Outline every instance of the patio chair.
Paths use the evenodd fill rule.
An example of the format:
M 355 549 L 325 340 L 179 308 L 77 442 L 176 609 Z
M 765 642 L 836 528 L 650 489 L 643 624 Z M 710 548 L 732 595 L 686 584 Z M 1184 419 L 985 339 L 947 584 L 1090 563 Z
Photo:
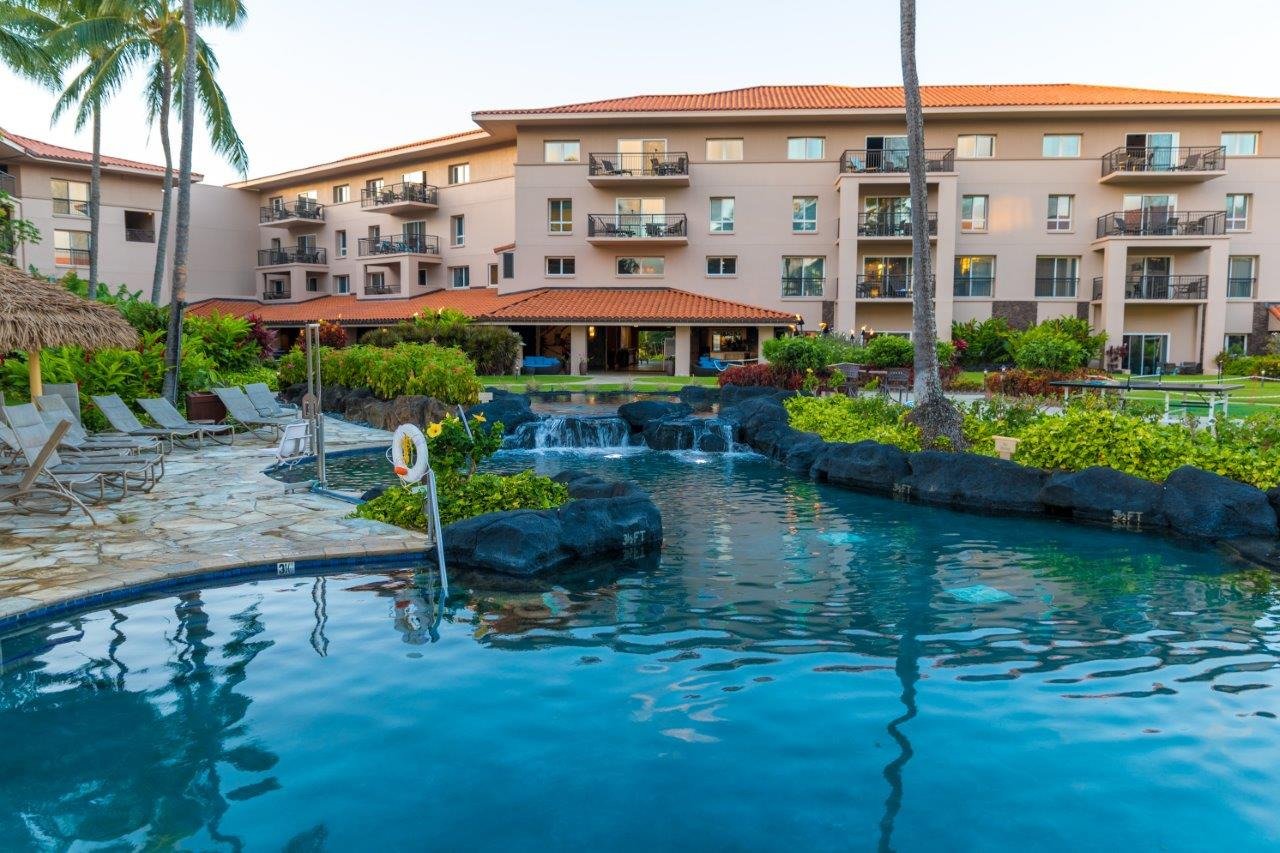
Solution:
M 50 496 L 67 504 L 64 514 L 74 506 L 83 511 L 93 525 L 97 525 L 96 520 L 85 504 L 66 483 L 48 471 L 51 458 L 55 457 L 58 445 L 71 425 L 65 421 L 58 424 L 51 432 L 48 439 L 36 454 L 19 479 L 0 482 L 0 503 L 11 504 L 15 510 L 27 511 L 26 502 L 41 496 Z
M 159 474 L 154 460 L 129 456 L 99 457 L 82 457 L 63 460 L 55 448 L 54 452 L 46 460 L 46 470 L 64 483 L 82 494 L 87 493 L 83 487 L 96 486 L 98 501 L 107 501 L 109 486 L 113 497 L 127 497 L 132 483 L 142 491 L 149 491 L 158 482 Z M 33 465 L 52 433 L 33 404 L 4 407 L 5 417 L 28 465 Z
M 73 424 L 82 424 L 82 418 L 80 391 L 78 383 L 44 383 L 44 394 L 49 395 L 58 395 L 64 399 L 74 419 Z
M 35 402 L 45 423 L 51 428 L 59 421 L 69 421 L 69 427 L 62 445 L 80 451 L 112 451 L 127 453 L 142 453 L 163 454 L 163 447 L 157 439 L 146 437 L 132 437 L 116 433 L 92 435 L 84 428 L 63 397 L 59 395 L 39 395 Z
M 880 389 L 887 395 L 897 395 L 898 402 L 903 402 L 904 396 L 911 392 L 911 371 L 906 368 L 890 368 L 886 370 Z
M 268 417 L 299 417 L 299 410 L 297 406 L 279 403 L 276 396 L 265 383 L 249 383 L 244 386 L 244 391 L 259 413 Z
M 193 431 L 199 446 L 203 446 L 205 437 L 219 444 L 232 444 L 234 440 L 234 426 L 229 424 L 200 424 L 189 421 L 165 398 L 141 398 L 136 401 L 150 418 L 162 427 L 186 433 Z
M 828 366 L 842 375 L 841 392 L 851 397 L 858 395 L 865 379 L 862 365 L 855 363 L 836 363 Z
M 213 388 L 214 392 L 225 405 L 230 416 L 249 432 L 262 436 L 263 431 L 269 431 L 269 437 L 273 440 L 277 439 L 286 426 L 297 421 L 298 417 L 267 417 L 258 412 L 246 394 L 240 388 Z
M 607 160 L 601 160 L 602 169 L 605 174 L 610 175 L 633 175 L 631 170 L 618 168 L 613 161 Z
M 96 395 L 91 398 L 114 429 L 123 434 L 136 437 L 150 437 L 169 442 L 171 447 L 179 442 L 190 448 L 185 442 L 196 436 L 200 429 L 176 429 L 164 427 L 149 428 L 144 426 L 118 395 Z

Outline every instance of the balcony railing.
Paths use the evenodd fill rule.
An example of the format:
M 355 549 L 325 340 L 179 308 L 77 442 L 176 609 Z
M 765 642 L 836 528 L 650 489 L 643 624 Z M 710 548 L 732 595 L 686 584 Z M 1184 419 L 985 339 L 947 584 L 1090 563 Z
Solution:
M 382 186 L 378 188 L 366 188 L 361 191 L 361 208 L 375 208 L 381 206 L 408 202 L 434 205 L 438 204 L 438 190 L 436 186 L 423 183 L 406 182 Z
M 858 237 L 903 237 L 908 238 L 912 236 L 912 223 L 910 211 L 893 210 L 895 211 L 865 211 L 858 214 Z M 937 211 L 928 211 L 926 216 L 928 235 L 937 236 Z
M 1051 276 L 1047 277 L 1037 276 L 1035 280 L 1035 296 L 1039 298 L 1075 298 L 1079 281 L 1078 277 Z
M 860 299 L 907 299 L 913 297 L 913 275 L 889 275 L 861 274 L 857 277 L 856 286 L 856 297 Z M 934 281 L 934 277 L 930 276 L 930 281 Z
M 992 297 L 994 277 L 986 276 L 966 276 L 956 278 L 953 287 L 954 296 L 963 297 Z
M 55 264 L 63 266 L 88 266 L 90 263 L 90 251 L 87 249 L 65 249 L 55 248 Z
M 258 251 L 258 266 L 268 266 L 290 264 L 305 264 L 322 265 L 327 263 L 325 248 L 320 248 L 291 246 L 278 249 L 266 249 Z
M 16 176 L 5 172 L 0 172 L 0 192 L 13 196 L 17 196 L 17 185 Z
M 268 290 L 264 291 L 262 298 L 265 301 L 289 299 L 291 296 L 291 289 L 284 289 L 282 290 Z
M 1208 280 L 1206 275 L 1148 275 L 1128 275 L 1125 280 L 1125 299 L 1130 300 L 1202 300 L 1207 298 Z
M 154 230 L 148 229 L 127 229 L 125 231 L 125 241 L 130 242 L 155 243 L 155 234 Z
M 824 291 L 825 277 L 801 276 L 782 276 L 782 297 L 821 297 Z
M 1093 279 L 1092 301 L 1101 301 L 1103 296 L 1103 277 L 1098 276 Z
M 1256 278 L 1252 277 L 1228 277 L 1227 282 L 1227 297 L 1248 299 L 1253 297 L 1254 289 Z
M 616 152 L 612 153 L 590 153 L 588 161 L 588 176 L 647 176 L 652 177 L 675 176 L 687 176 L 689 172 L 689 155 L 685 152 L 641 153 L 629 152 Z
M 291 203 L 274 204 L 260 208 L 260 223 L 266 223 L 297 219 L 317 221 L 323 221 L 323 205 L 312 201 L 301 200 Z
M 401 286 L 398 284 L 365 284 L 364 289 L 365 295 L 392 295 L 401 293 Z
M 842 154 L 840 162 L 840 172 L 869 174 L 882 173 L 906 173 L 908 169 L 908 153 L 904 150 L 862 149 L 849 149 Z M 925 149 L 925 164 L 926 172 L 949 172 L 954 170 L 954 149 Z
M 1177 211 L 1162 209 L 1142 209 L 1140 210 L 1114 211 L 1098 217 L 1096 232 L 1098 238 L 1113 236 L 1197 236 L 1220 235 L 1225 233 L 1225 211 Z
M 358 242 L 358 253 L 363 256 L 401 254 L 430 254 L 435 255 L 440 253 L 440 238 L 434 235 L 416 234 L 398 234 L 394 235 L 360 238 Z
M 1225 169 L 1226 157 L 1225 148 L 1221 146 L 1181 147 L 1164 146 L 1148 147 L 1118 147 L 1101 157 L 1101 175 L 1105 177 L 1116 172 L 1140 172 L 1163 173 L 1219 171 Z
M 612 215 L 592 214 L 588 216 L 588 237 L 647 238 L 676 237 L 687 237 L 687 215 L 682 214 L 616 214 Z

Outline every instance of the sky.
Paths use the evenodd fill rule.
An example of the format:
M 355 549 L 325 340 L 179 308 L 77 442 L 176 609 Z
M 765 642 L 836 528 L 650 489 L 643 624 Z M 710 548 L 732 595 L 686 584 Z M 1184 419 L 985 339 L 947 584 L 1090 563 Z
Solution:
M 427 0 L 245 0 L 249 18 L 239 30 L 204 32 L 221 60 L 221 81 L 250 157 L 250 176 L 260 176 L 352 154 L 471 128 L 472 111 L 560 104 L 639 94 L 711 91 L 766 84 L 900 85 L 898 5 L 894 0 L 735 0 L 644 0 L 637 2 L 462 0 L 444 3 Z M 1125 3 L 1114 0 L 918 0 L 918 61 L 921 83 L 1077 82 L 1264 96 L 1280 95 L 1280 52 L 1273 41 L 1280 28 L 1280 0 L 1162 0 L 1158 3 Z M 0 69 L 0 128 L 87 151 L 89 131 L 76 132 L 70 119 L 49 125 L 54 95 Z M 103 153 L 162 163 L 158 134 L 148 128 L 137 85 L 120 92 L 104 113 Z M 214 184 L 234 181 L 240 176 L 208 148 L 203 132 L 196 133 L 194 168 Z

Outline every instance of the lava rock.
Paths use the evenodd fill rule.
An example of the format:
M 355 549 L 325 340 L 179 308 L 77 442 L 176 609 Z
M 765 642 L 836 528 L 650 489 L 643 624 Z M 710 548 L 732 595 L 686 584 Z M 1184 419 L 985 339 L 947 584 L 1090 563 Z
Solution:
M 1265 493 L 1255 487 L 1191 466 L 1183 466 L 1172 472 L 1164 483 L 1162 508 L 1170 527 L 1176 532 L 1193 538 L 1216 539 L 1257 536 L 1273 538 L 1277 536 L 1277 513 Z
M 422 427 L 441 420 L 447 415 L 457 411 L 436 398 L 424 395 L 404 395 L 391 400 L 387 413 L 391 423 L 385 428 L 393 429 L 401 424 L 411 424 Z
M 1278 515 L 1280 515 L 1280 487 L 1276 487 L 1268 491 L 1267 494 L 1268 499 L 1271 505 Z
M 642 432 L 651 422 L 672 418 L 678 418 L 687 416 L 692 413 L 692 408 L 687 404 L 653 400 L 640 400 L 620 405 L 617 415 L 629 424 L 633 432 Z
M 374 399 L 372 392 L 366 388 L 357 388 L 350 391 L 345 397 L 343 415 L 347 420 L 356 421 L 367 420 L 364 416 L 364 409 L 367 403 Z
M 281 400 L 286 403 L 296 405 L 300 404 L 307 391 L 307 385 L 304 383 L 296 383 L 280 390 L 280 394 Z
M 489 424 L 501 422 L 504 428 L 504 435 L 512 436 L 521 425 L 537 421 L 539 416 L 531 411 L 529 399 L 526 395 L 505 393 L 498 394 L 496 390 L 494 398 L 491 402 L 470 407 L 467 411 L 468 415 L 481 414 Z
M 362 503 L 375 499 L 385 493 L 388 487 L 385 485 L 375 485 L 361 494 L 360 499 Z
M 558 473 L 551 478 L 565 485 L 571 497 L 576 499 L 595 498 L 609 498 L 627 496 L 639 491 L 638 487 L 631 483 L 620 481 L 609 481 L 585 472 L 572 471 Z
M 912 472 L 907 453 L 899 448 L 869 440 L 855 443 L 835 443 L 825 445 L 816 455 L 810 470 L 810 475 L 814 480 L 876 493 L 892 493 L 895 484 L 906 479 Z
M 759 442 L 775 440 L 780 433 L 781 428 L 788 426 L 789 417 L 787 411 L 775 397 L 758 397 L 720 410 L 720 418 L 736 427 L 737 432 L 742 440 L 756 449 L 761 449 Z
M 678 393 L 679 400 L 690 406 L 694 412 L 707 412 L 712 410 L 721 400 L 720 388 L 716 387 L 710 387 L 698 385 L 685 385 Z
M 720 401 L 722 405 L 734 405 L 751 399 L 762 398 L 771 398 L 775 400 L 780 400 L 795 396 L 796 392 L 772 387 L 752 386 L 724 385 L 720 390 Z
M 1074 472 L 1054 473 L 1040 493 L 1040 502 L 1049 508 L 1069 513 L 1073 518 L 1137 528 L 1164 526 L 1165 520 L 1161 507 L 1163 492 L 1161 485 L 1107 467 L 1097 466 Z
M 1048 475 L 1039 469 L 1029 468 L 1012 461 L 968 453 L 932 451 L 910 453 L 908 460 L 912 472 L 900 481 L 900 487 L 905 488 L 907 496 L 920 502 L 954 506 L 981 512 L 1014 512 L 1030 514 L 1043 512 L 1039 497 Z

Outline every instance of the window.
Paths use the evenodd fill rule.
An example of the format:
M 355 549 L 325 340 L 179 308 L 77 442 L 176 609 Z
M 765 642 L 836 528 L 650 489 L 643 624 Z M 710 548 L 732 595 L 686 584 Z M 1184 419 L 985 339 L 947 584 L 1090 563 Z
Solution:
M 734 231 L 735 223 L 735 197 L 712 197 L 710 201 L 710 233 L 730 233 Z
M 1249 211 L 1251 198 L 1250 194 L 1226 194 L 1226 216 L 1225 227 L 1227 231 L 1244 231 L 1249 229 Z
M 335 204 L 347 203 L 350 199 L 350 184 L 343 184 L 341 185 L 336 185 L 332 187 L 332 202 Z
M 283 197 L 279 196 L 268 198 L 268 204 L 271 210 L 278 212 L 283 211 L 284 207 L 284 202 Z
M 428 270 L 425 266 L 418 269 L 417 282 L 418 286 L 425 287 L 428 285 Z
M 384 183 L 382 178 L 370 179 L 365 182 L 365 194 L 369 196 L 376 196 L 383 189 Z
M 50 183 L 54 214 L 80 216 L 85 217 L 89 216 L 88 203 L 89 183 L 56 179 L 52 179 Z
M 865 170 L 875 172 L 897 172 L 906 171 L 908 163 L 908 141 L 906 136 L 867 136 L 866 141 L 866 153 Z
M 1227 298 L 1249 299 L 1253 298 L 1256 275 L 1255 271 L 1257 259 L 1251 256 L 1230 256 L 1228 262 Z
M 812 233 L 817 231 L 817 197 L 807 196 L 797 196 L 793 198 L 792 219 L 792 233 Z
M 619 257 L 616 264 L 617 276 L 660 276 L 664 274 L 665 268 L 665 257 Z
M 1238 357 L 1246 355 L 1247 347 L 1247 333 L 1228 333 L 1224 335 L 1223 351 L 1229 355 Z
M 465 245 L 465 219 L 464 215 L 455 215 L 450 218 L 450 223 L 451 245 L 456 247 Z
M 1255 132 L 1223 132 L 1221 136 L 1221 144 L 1225 149 L 1225 153 L 1230 156 L 1252 156 L 1258 153 L 1259 134 Z
M 825 142 L 824 138 L 818 137 L 790 137 L 787 143 L 787 156 L 789 160 L 820 160 L 824 158 Z
M 572 199 L 548 199 L 548 233 L 572 233 Z
M 1079 261 L 1079 257 L 1038 257 L 1036 261 L 1035 294 L 1037 298 L 1075 298 L 1077 290 Z
M 742 138 L 725 138 L 723 139 L 706 139 L 706 160 L 711 161 L 742 161 L 744 148 Z
M 502 253 L 502 278 L 506 279 L 510 279 L 514 278 L 514 252 L 508 251 Z
M 155 243 L 154 213 L 147 211 L 134 211 L 126 210 L 124 214 L 125 234 L 125 241 L 132 242 Z
M 979 232 L 986 231 L 988 226 L 988 195 L 963 195 L 961 205 L 961 232 Z
M 1046 226 L 1048 231 L 1070 231 L 1072 227 L 1072 221 L 1073 195 L 1049 195 Z
M 709 256 L 707 259 L 707 276 L 732 276 L 736 275 L 736 257 L 732 256 Z
M 348 242 L 346 230 L 337 230 L 335 233 L 335 253 L 337 257 L 346 257 L 348 253 Z
M 544 161 L 548 163 L 580 163 L 580 140 L 546 140 L 544 144 Z
M 371 272 L 366 275 L 366 286 L 365 290 L 366 294 L 386 293 L 385 280 L 385 273 L 381 272 Z
M 499 282 L 499 264 L 495 263 L 490 263 L 488 266 L 488 285 L 495 288 Z
M 305 288 L 307 292 L 318 292 L 319 288 L 319 280 L 317 276 L 307 276 L 306 279 Z
M 961 297 L 991 297 L 993 290 L 995 257 L 991 256 L 962 256 L 955 258 L 954 295 Z
M 973 159 L 994 157 L 995 143 L 995 135 L 972 134 L 974 135 L 960 135 L 957 139 L 956 154 L 957 158 Z
M 448 167 L 448 183 L 452 185 L 468 183 L 470 179 L 469 163 L 463 163 L 459 164 L 453 164 Z
M 89 262 L 90 234 L 86 232 L 76 231 L 54 230 L 54 244 L 55 264 L 63 266 L 87 266 Z
M 346 294 L 350 292 L 350 279 L 349 275 L 339 275 L 334 277 L 335 291 L 339 294 Z
M 576 274 L 576 263 L 574 257 L 546 257 L 546 275 L 549 277 L 568 277 Z
M 1076 158 L 1080 157 L 1081 139 L 1081 134 L 1047 134 L 1043 137 L 1042 148 L 1042 156 L 1048 158 Z
M 469 266 L 458 266 L 449 268 L 450 281 L 452 288 L 466 288 L 470 286 Z
M 782 297 L 822 297 L 825 279 L 825 257 L 783 257 Z

